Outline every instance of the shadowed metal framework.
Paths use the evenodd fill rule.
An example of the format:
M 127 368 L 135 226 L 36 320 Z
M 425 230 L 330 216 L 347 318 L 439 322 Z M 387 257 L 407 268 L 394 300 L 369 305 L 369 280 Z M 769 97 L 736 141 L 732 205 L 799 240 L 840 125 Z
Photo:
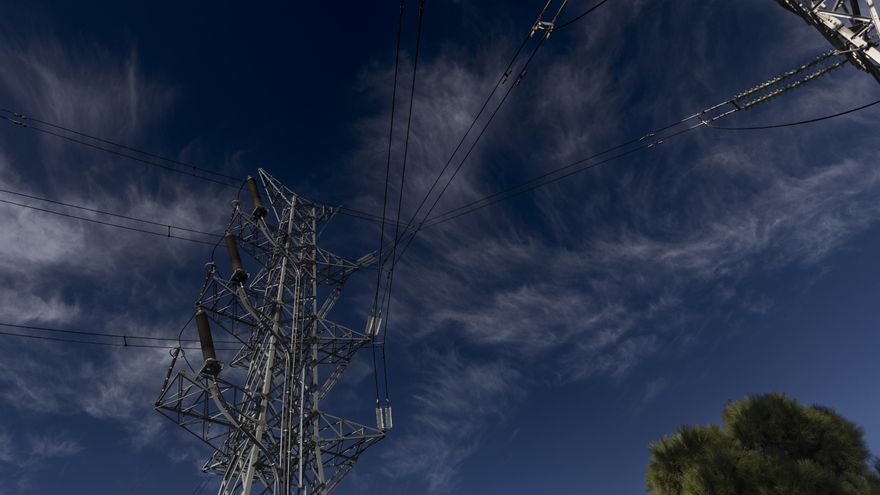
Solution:
M 777 0 L 783 7 L 799 16 L 806 22 L 815 28 L 839 51 L 846 54 L 855 66 L 869 73 L 880 83 L 880 51 L 877 47 L 880 42 L 880 15 L 874 0 L 836 0 L 832 1 L 802 0 Z
M 375 340 L 379 324 L 371 324 L 361 333 L 326 319 L 348 278 L 357 270 L 378 262 L 373 252 L 352 262 L 317 246 L 318 231 L 336 214 L 336 209 L 300 198 L 263 170 L 258 173 L 268 198 L 268 207 L 264 207 L 255 179 L 247 179 L 254 210 L 246 212 L 236 200 L 225 240 L 231 268 L 227 274 L 213 262 L 207 264 L 207 276 L 196 305 L 195 321 L 199 332 L 204 361 L 200 369 L 194 370 L 179 349 L 172 352 L 172 360 L 155 406 L 157 410 L 215 449 L 203 469 L 222 475 L 219 494 L 328 494 L 349 471 L 363 451 L 383 438 L 392 421 L 389 406 L 376 429 L 325 412 L 319 407 L 359 349 Z M 212 329 L 219 329 L 241 342 L 241 346 L 223 367 L 213 346 Z

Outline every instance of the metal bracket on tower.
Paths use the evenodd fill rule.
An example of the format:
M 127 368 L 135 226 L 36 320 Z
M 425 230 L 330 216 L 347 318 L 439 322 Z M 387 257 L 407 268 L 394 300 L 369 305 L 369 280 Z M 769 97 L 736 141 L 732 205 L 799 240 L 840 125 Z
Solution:
M 880 14 L 874 0 L 776 0 L 780 5 L 797 15 L 820 32 L 840 53 L 845 54 L 856 67 L 869 73 L 880 83 L 880 51 L 877 47 L 880 43 Z
M 372 319 L 363 333 L 326 319 L 348 278 L 359 269 L 378 262 L 372 253 L 352 261 L 326 251 L 317 244 L 319 230 L 338 210 L 299 197 L 261 169 L 262 195 L 255 179 L 246 181 L 253 208 L 245 209 L 236 203 L 225 237 L 228 262 L 210 263 L 196 305 L 195 319 L 203 357 L 201 368 L 191 369 L 174 353 L 155 408 L 212 447 L 213 453 L 203 468 L 221 476 L 220 495 L 328 494 L 343 479 L 366 449 L 383 438 L 391 423 L 390 403 L 381 409 L 382 423 L 376 428 L 326 413 L 322 403 L 360 348 L 373 342 L 382 320 Z M 215 335 L 223 333 L 242 344 L 236 349 L 215 347 Z
M 548 0 L 532 27 L 530 31 L 529 37 L 532 37 L 537 31 L 542 30 L 546 32 L 544 37 L 549 37 L 555 26 L 558 17 L 566 5 L 568 0 L 563 0 L 556 12 L 550 20 L 545 20 L 545 15 L 548 11 L 551 5 L 553 0 Z

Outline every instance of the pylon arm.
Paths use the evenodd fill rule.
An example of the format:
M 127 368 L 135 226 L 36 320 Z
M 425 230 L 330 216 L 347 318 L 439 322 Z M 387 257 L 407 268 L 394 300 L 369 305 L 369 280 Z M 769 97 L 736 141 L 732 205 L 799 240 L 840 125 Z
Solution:
M 221 475 L 220 495 L 327 495 L 346 474 L 364 450 L 384 437 L 386 428 L 372 428 L 328 414 L 321 405 L 359 349 L 370 343 L 373 337 L 327 319 L 347 279 L 358 270 L 377 263 L 375 252 L 351 261 L 317 246 L 318 233 L 337 210 L 299 197 L 261 169 L 260 176 L 267 200 L 265 204 L 254 179 L 247 181 L 253 208 L 244 208 L 236 201 L 225 235 L 228 263 L 212 261 L 195 305 L 202 356 L 194 369 L 183 366 L 182 351 L 172 352 L 172 359 L 155 408 L 214 449 L 203 469 Z M 214 338 L 212 332 L 231 336 L 234 340 Z
M 880 42 L 880 15 L 874 0 L 836 0 L 832 2 L 812 0 L 777 0 L 783 7 L 799 16 L 806 22 L 815 28 L 838 50 L 846 54 L 855 66 L 871 74 L 880 83 L 880 51 L 877 47 Z M 863 15 L 867 11 L 867 16 Z

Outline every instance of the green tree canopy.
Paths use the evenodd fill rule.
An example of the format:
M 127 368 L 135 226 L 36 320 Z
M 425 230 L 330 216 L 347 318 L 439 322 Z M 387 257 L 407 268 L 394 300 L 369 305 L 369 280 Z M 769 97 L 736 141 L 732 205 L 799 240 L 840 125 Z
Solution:
M 663 438 L 650 446 L 651 456 L 647 472 L 647 489 L 653 495 L 880 495 L 880 462 L 869 468 L 871 456 L 864 442 L 862 429 L 831 410 L 820 406 L 804 406 L 781 393 L 747 397 L 727 404 L 722 414 L 723 426 L 714 425 L 681 427 L 675 434 Z

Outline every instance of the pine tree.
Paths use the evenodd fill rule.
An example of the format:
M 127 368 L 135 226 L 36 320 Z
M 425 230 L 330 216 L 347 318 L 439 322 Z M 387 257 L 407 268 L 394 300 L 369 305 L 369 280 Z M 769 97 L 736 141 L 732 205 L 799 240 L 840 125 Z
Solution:
M 651 457 L 647 473 L 647 489 L 654 495 L 880 495 L 880 461 L 869 467 L 870 454 L 864 442 L 862 429 L 831 410 L 820 406 L 803 406 L 781 393 L 747 397 L 727 404 L 722 414 L 723 426 L 714 425 L 681 427 L 674 435 L 665 437 L 650 446 Z

